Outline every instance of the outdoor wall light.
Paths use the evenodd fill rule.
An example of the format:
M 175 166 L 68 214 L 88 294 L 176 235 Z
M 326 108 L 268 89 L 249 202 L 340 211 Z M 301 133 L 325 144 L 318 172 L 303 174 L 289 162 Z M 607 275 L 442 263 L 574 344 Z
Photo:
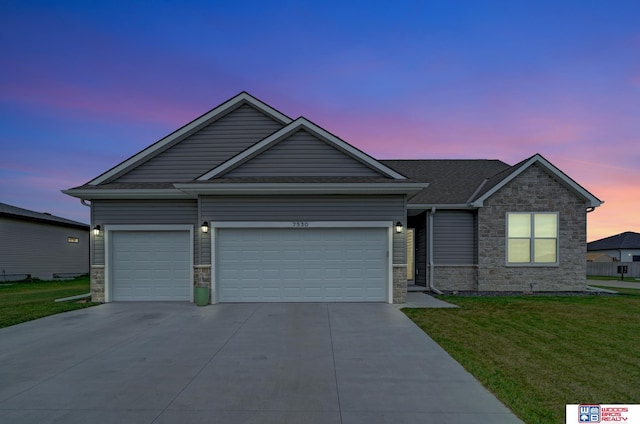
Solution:
M 94 236 L 99 236 L 101 231 L 101 226 L 99 225 L 95 225 L 93 229 L 93 232 Z
M 395 229 L 396 233 L 402 233 L 403 229 L 403 226 L 401 222 L 399 221 L 398 221 L 395 226 Z
M 204 221 L 201 226 L 201 229 L 202 233 L 208 233 L 209 229 L 209 225 L 207 221 Z

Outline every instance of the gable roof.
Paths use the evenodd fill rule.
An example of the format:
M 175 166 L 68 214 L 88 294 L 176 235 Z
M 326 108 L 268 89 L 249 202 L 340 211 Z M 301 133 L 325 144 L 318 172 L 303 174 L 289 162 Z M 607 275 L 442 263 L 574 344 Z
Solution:
M 631 249 L 640 249 L 640 233 L 632 232 L 626 232 L 594 241 L 587 244 L 587 251 L 606 250 Z
M 109 180 L 123 174 L 149 159 L 160 152 L 215 121 L 230 112 L 246 104 L 251 106 L 284 125 L 290 123 L 292 119 L 258 99 L 243 91 L 239 94 L 226 101 L 153 144 L 90 181 L 85 185 L 95 186 L 102 183 L 109 182 Z
M 12 219 L 34 222 L 79 229 L 89 231 L 89 225 L 52 215 L 48 213 L 42 213 L 29 210 L 3 203 L 0 203 L 0 217 L 4 217 Z
M 298 131 L 304 130 L 319 138 L 328 144 L 359 162 L 387 177 L 400 180 L 406 179 L 406 177 L 344 141 L 303 117 L 300 117 L 290 123 L 274 133 L 223 163 L 197 178 L 198 181 L 206 181 L 223 175 L 264 152 Z
M 409 205 L 427 205 L 431 206 L 446 205 L 457 205 L 467 207 L 470 200 L 485 179 L 489 178 L 503 170 L 511 168 L 508 164 L 498 160 L 382 160 L 381 162 L 397 170 L 413 180 L 430 183 L 429 187 L 423 190 L 408 200 Z
M 531 157 L 522 161 L 508 169 L 506 169 L 490 178 L 479 188 L 478 192 L 471 201 L 472 206 L 477 207 L 483 206 L 484 201 L 522 173 L 531 166 L 535 164 L 540 166 L 562 184 L 587 201 L 590 207 L 599 207 L 603 202 L 577 183 L 558 168 L 553 165 L 540 154 L 536 154 Z

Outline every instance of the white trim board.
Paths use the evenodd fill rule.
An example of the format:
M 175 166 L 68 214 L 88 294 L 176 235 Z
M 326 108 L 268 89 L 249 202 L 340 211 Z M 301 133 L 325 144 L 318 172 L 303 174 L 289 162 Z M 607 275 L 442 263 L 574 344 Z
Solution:
M 284 124 L 288 124 L 293 120 L 265 103 L 245 92 L 240 93 L 168 135 L 128 159 L 124 161 L 87 183 L 87 185 L 98 185 L 123 172 L 129 168 L 143 161 L 168 145 L 181 138 L 186 136 L 211 123 L 228 112 L 244 103 L 249 104 L 276 120 Z
M 589 192 L 539 154 L 535 154 L 520 166 L 517 170 L 513 172 L 477 199 L 470 204 L 474 207 L 483 207 L 484 201 L 518 176 L 527 169 L 534 164 L 538 164 L 551 173 L 561 182 L 590 203 L 590 207 L 597 207 L 604 203 Z
M 384 175 L 396 179 L 404 180 L 406 177 L 376 160 L 370 156 L 354 147 L 303 117 L 300 117 L 286 126 L 240 153 L 223 163 L 197 178 L 198 181 L 205 181 L 217 177 L 247 161 L 276 144 L 300 129 L 304 129 L 322 139 L 333 146 L 372 168 Z

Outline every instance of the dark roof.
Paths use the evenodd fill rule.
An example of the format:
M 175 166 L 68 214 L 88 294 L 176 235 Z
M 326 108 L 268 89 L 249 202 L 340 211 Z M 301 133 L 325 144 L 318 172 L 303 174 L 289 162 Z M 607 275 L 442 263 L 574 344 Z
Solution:
M 493 177 L 501 173 L 513 169 L 507 164 L 498 160 L 381 160 L 382 163 L 396 170 L 414 181 L 431 183 L 428 187 L 409 199 L 409 204 L 465 204 L 476 198 L 479 193 L 479 189 L 484 189 L 487 185 L 486 181 L 492 181 Z M 508 173 L 497 180 L 494 185 L 506 177 Z
M 632 232 L 626 232 L 598 240 L 588 243 L 587 247 L 587 251 L 623 249 L 640 249 L 640 233 Z
M 54 225 L 81 229 L 86 230 L 90 229 L 89 225 L 75 221 L 55 216 L 48 213 L 42 213 L 29 210 L 2 203 L 0 203 L 0 216 L 18 220 L 37 222 Z

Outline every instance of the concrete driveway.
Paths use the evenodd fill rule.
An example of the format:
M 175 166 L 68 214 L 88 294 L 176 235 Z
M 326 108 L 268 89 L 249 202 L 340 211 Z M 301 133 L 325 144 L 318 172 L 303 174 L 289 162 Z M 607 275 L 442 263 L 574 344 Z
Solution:
M 318 423 L 514 423 L 519 421 L 459 365 L 396 308 L 387 304 L 226 304 L 198 308 L 188 303 L 112 303 L 37 320 L 0 330 L 0 422 L 13 423 Z

